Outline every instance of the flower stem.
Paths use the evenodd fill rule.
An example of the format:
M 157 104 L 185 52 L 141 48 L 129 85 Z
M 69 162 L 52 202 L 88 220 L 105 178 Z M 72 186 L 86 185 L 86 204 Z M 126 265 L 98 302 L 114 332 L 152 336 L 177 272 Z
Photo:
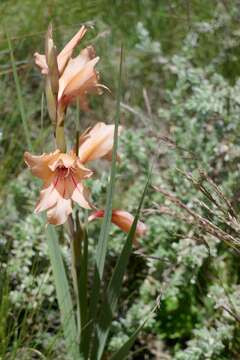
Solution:
M 55 133 L 56 139 L 56 143 L 57 147 L 61 152 L 65 153 L 66 151 L 66 144 L 64 130 L 64 126 L 63 124 L 61 125 L 56 127 L 56 131 Z
M 76 230 L 72 215 L 70 215 L 68 219 L 68 222 L 71 235 L 71 240 L 70 244 L 71 248 L 72 266 L 72 274 L 74 290 L 76 298 L 77 310 L 77 317 L 78 331 L 79 339 L 80 341 L 81 325 L 81 315 L 80 296 L 81 298 L 80 289 L 80 275 L 81 253 L 82 241 L 84 238 L 84 231 L 80 223 L 79 219 L 77 219 L 76 224 Z
M 80 129 L 79 131 L 80 125 L 80 113 L 79 102 L 77 99 L 76 104 L 76 140 L 75 151 L 77 156 L 78 156 L 79 148 L 79 139 Z

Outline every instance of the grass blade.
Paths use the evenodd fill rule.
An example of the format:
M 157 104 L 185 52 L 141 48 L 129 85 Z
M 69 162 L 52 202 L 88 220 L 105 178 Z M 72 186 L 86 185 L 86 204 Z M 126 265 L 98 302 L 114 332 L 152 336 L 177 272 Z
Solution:
M 87 297 L 88 293 L 88 233 L 86 227 L 84 227 L 84 234 L 82 247 L 81 262 L 79 281 L 79 289 L 80 289 L 79 293 L 80 315 L 81 324 L 80 333 L 80 353 L 84 358 L 85 360 L 84 353 L 84 340 L 85 328 L 87 327 L 88 317 L 87 309 L 88 303 Z
M 61 315 L 61 320 L 62 324 L 67 348 L 68 352 L 74 360 L 79 360 L 78 341 L 76 322 L 72 301 L 69 288 L 69 284 L 67 278 L 60 248 L 56 232 L 52 225 L 48 225 L 46 233 L 49 252 L 55 282 L 57 297 Z
M 102 305 L 95 339 L 94 340 L 92 355 L 92 359 L 95 360 L 95 359 L 100 360 L 102 356 L 110 328 L 114 312 L 115 312 L 117 305 L 118 298 L 120 294 L 122 282 L 127 266 L 131 252 L 132 248 L 132 244 L 135 234 L 137 224 L 142 204 L 146 194 L 149 182 L 149 176 L 138 207 L 138 209 L 129 233 L 126 240 L 125 244 L 119 257 L 115 268 L 108 286 L 106 294 L 106 298 Z
M 108 236 L 110 227 L 112 212 L 112 201 L 114 190 L 115 183 L 116 163 L 118 140 L 118 128 L 120 116 L 121 88 L 122 69 L 123 53 L 121 48 L 121 53 L 119 70 L 118 83 L 118 87 L 116 107 L 115 125 L 114 136 L 114 142 L 112 154 L 111 170 L 110 179 L 108 187 L 106 206 L 103 222 L 101 229 L 96 251 L 95 269 L 92 290 L 90 298 L 90 304 L 88 320 L 88 325 L 85 329 L 84 341 L 83 342 L 84 354 L 87 359 L 88 357 L 89 349 L 92 332 L 94 321 L 96 317 L 98 300 L 99 300 L 100 287 L 104 269 L 105 260 L 107 249 Z
M 83 331 L 87 321 L 87 294 L 88 274 L 88 234 L 86 229 L 85 228 L 83 240 L 83 245 L 81 259 L 80 278 L 79 276 L 80 290 L 79 297 L 80 295 L 79 303 L 80 301 L 81 322 L 81 331 Z
M 11 64 L 13 72 L 14 79 L 17 92 L 17 95 L 20 112 L 23 126 L 23 128 L 27 144 L 29 151 L 33 151 L 33 148 L 31 140 L 29 128 L 27 123 L 27 119 L 24 106 L 22 93 L 18 76 L 17 71 L 14 55 L 11 40 L 8 33 L 5 28 L 5 30 L 10 54 Z
M 109 184 L 108 188 L 106 206 L 104 218 L 97 246 L 96 253 L 96 266 L 99 276 L 100 280 L 102 279 L 107 248 L 107 244 L 112 214 L 112 202 L 115 185 L 116 164 L 118 141 L 118 131 L 120 115 L 121 88 L 122 68 L 122 60 L 123 54 L 121 49 L 120 67 L 119 69 L 118 90 L 115 121 L 114 138 L 114 142 L 112 154 L 111 172 Z
M 112 360 L 122 360 L 126 359 L 129 354 L 129 351 L 133 345 L 138 336 L 140 332 L 143 328 L 147 322 L 150 318 L 153 313 L 159 308 L 160 304 L 160 297 L 158 297 L 156 301 L 156 304 L 150 312 L 146 318 L 142 323 L 135 331 L 122 347 L 109 359 Z

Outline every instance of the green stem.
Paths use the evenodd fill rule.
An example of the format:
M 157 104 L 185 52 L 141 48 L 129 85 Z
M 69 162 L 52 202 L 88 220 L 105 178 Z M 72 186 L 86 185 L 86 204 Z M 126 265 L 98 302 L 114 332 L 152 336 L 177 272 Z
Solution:
M 71 235 L 70 248 L 71 246 L 71 256 L 72 274 L 74 291 L 76 299 L 77 307 L 77 315 L 78 335 L 80 341 L 80 331 L 81 323 L 80 314 L 79 293 L 79 285 L 78 287 L 79 282 L 78 282 L 80 271 L 79 265 L 80 261 L 81 253 L 81 246 L 82 245 L 78 246 L 77 235 L 74 228 L 74 221 L 72 216 L 70 215 L 68 219 L 68 222 Z
M 81 268 L 79 280 L 80 295 L 79 299 L 81 316 L 81 328 L 82 336 L 87 320 L 87 294 L 88 272 L 88 236 L 87 232 L 86 227 L 81 224 L 77 213 L 76 221 L 77 227 L 77 231 L 79 234 L 81 238 L 82 251 L 81 254 L 81 260 L 80 264 Z
M 76 230 L 75 228 L 75 224 L 72 216 L 69 216 L 68 222 L 72 239 L 70 243 L 71 247 L 72 267 L 72 274 L 74 290 L 76 298 L 77 310 L 77 323 L 78 327 L 79 347 L 80 345 L 80 341 L 81 331 L 86 321 L 86 315 L 85 317 L 86 309 L 86 305 L 83 294 L 85 293 L 85 288 L 83 291 L 82 287 L 87 285 L 82 282 L 88 280 L 83 277 L 81 266 L 82 260 L 82 243 L 84 240 L 84 253 L 86 252 L 85 245 L 85 232 L 80 222 L 77 213 L 76 218 Z M 85 275 L 85 270 L 83 274 Z
M 56 139 L 56 143 L 57 147 L 61 152 L 65 153 L 66 151 L 66 144 L 64 130 L 64 125 L 62 124 L 61 126 L 57 126 L 56 129 L 56 134 L 55 132 Z
M 80 129 L 79 131 L 80 125 L 80 111 L 79 102 L 77 99 L 76 104 L 76 146 L 75 151 L 77 156 L 78 156 L 79 148 L 79 141 Z

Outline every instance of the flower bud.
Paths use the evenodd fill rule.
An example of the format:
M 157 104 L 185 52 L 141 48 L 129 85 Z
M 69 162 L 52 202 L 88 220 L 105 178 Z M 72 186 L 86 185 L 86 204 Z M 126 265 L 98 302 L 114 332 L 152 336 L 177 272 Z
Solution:
M 59 74 L 57 58 L 57 53 L 56 48 L 53 41 L 52 34 L 52 27 L 50 23 L 46 36 L 45 49 L 46 60 L 48 67 L 48 75 L 47 75 L 50 79 L 50 81 L 52 89 L 53 94 L 57 97 L 59 86 Z
M 56 125 L 57 121 L 57 99 L 52 90 L 51 81 L 50 83 L 50 79 L 47 75 L 46 80 L 45 89 L 47 104 L 48 112 L 53 125 Z
M 123 231 L 127 233 L 129 232 L 131 228 L 134 221 L 134 216 L 127 212 L 128 211 L 118 210 L 113 210 L 112 213 L 111 222 L 115 224 L 117 226 Z M 141 236 L 145 235 L 147 229 L 145 224 L 142 222 L 138 220 L 136 228 L 135 238 L 137 236 Z M 94 212 L 88 217 L 88 221 L 92 221 L 98 218 L 103 218 L 104 216 L 104 210 L 98 210 Z

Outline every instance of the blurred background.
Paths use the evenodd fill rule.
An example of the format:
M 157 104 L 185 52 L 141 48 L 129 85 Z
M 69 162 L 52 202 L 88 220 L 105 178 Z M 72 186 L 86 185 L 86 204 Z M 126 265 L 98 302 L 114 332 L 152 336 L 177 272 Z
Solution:
M 135 211 L 145 184 L 149 166 L 153 165 L 152 185 L 165 189 L 220 230 L 213 232 L 182 216 L 177 207 L 169 211 L 171 200 L 151 186 L 141 215 L 148 227 L 147 235 L 141 239 L 131 258 L 128 274 L 125 279 L 119 310 L 115 318 L 109 340 L 109 353 L 119 348 L 154 306 L 157 296 L 161 295 L 160 308 L 146 324 L 128 359 L 194 360 L 211 359 L 240 359 L 240 314 L 239 255 L 237 249 L 227 243 L 221 231 L 225 232 L 238 243 L 238 229 L 229 220 L 226 202 L 237 220 L 239 212 L 240 101 L 240 2 L 236 0 L 155 0 L 123 1 L 101 0 L 97 1 L 69 0 L 2 0 L 0 4 L 1 21 L 0 38 L 0 247 L 0 359 L 67 359 L 62 333 L 59 329 L 60 321 L 42 218 L 33 213 L 40 185 L 37 179 L 32 177 L 23 162 L 23 154 L 28 148 L 24 123 L 33 145 L 33 152 L 37 154 L 54 149 L 52 130 L 45 106 L 42 106 L 43 80 L 33 61 L 34 51 L 43 53 L 45 33 L 50 20 L 53 24 L 55 41 L 59 50 L 74 35 L 84 22 L 90 29 L 79 47 L 93 44 L 101 59 L 97 67 L 101 74 L 101 82 L 111 89 L 111 94 L 90 98 L 91 112 L 80 114 L 80 125 L 82 130 L 98 121 L 110 123 L 114 121 L 116 85 L 121 44 L 124 48 L 123 96 L 121 106 L 121 124 L 125 127 L 119 143 L 121 160 L 118 166 L 114 207 Z M 110 165 L 95 163 L 95 176 L 88 183 L 93 199 L 99 206 L 104 205 Z M 117 255 L 123 244 L 124 235 L 112 225 L 109 245 L 107 278 L 111 274 Z M 89 225 L 90 245 L 93 253 L 100 226 L 99 222 Z M 58 228 L 66 265 L 69 266 L 69 252 L 65 232 Z M 74 138 L 74 121 L 68 121 L 67 133 Z M 74 120 L 77 110 L 71 106 L 68 116 Z M 223 196 L 215 189 L 221 189 Z

